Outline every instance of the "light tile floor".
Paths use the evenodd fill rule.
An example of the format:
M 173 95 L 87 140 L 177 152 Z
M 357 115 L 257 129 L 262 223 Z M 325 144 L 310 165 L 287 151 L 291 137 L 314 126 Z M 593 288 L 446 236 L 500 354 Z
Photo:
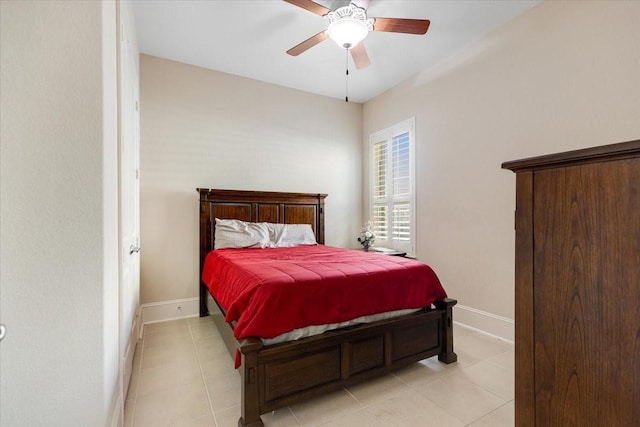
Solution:
M 417 363 L 389 375 L 261 416 L 266 427 L 306 426 L 357 427 L 469 426 L 512 427 L 514 423 L 514 345 L 456 325 L 454 329 L 454 349 L 458 355 L 458 362 L 450 365 L 441 364 L 436 357 Z M 239 416 L 240 378 L 211 318 L 212 317 L 186 319 L 147 325 L 143 340 L 138 343 L 135 354 L 133 372 L 125 408 L 125 427 L 236 427 Z

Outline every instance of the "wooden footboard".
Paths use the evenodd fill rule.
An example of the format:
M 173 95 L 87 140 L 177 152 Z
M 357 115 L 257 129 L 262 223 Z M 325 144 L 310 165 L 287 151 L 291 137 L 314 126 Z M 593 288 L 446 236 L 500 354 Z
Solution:
M 259 415 L 284 407 L 354 384 L 435 355 L 444 363 L 456 362 L 457 357 L 453 350 L 452 308 L 458 301 L 451 299 L 437 301 L 435 309 L 426 309 L 416 313 L 396 318 L 329 332 L 297 341 L 264 347 L 259 339 L 245 339 L 239 343 L 242 360 L 241 372 L 242 382 L 241 417 L 237 425 L 245 427 L 264 426 Z

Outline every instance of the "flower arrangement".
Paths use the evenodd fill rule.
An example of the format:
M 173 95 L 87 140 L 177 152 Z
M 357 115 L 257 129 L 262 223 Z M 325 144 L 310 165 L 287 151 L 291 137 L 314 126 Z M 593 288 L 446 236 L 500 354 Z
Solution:
M 363 247 L 366 252 L 369 248 L 373 243 L 375 239 L 375 235 L 372 231 L 372 222 L 369 220 L 361 230 L 361 233 L 357 240 Z

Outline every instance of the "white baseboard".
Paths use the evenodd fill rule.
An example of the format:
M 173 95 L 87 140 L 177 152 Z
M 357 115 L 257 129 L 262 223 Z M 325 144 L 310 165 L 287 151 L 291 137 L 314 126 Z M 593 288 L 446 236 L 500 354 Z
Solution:
M 473 308 L 465 305 L 457 304 L 454 308 L 454 322 L 471 329 L 494 336 L 509 342 L 514 342 L 514 320 L 508 318 Z M 146 324 L 199 316 L 199 297 L 151 303 L 141 305 L 142 317 L 142 323 Z M 215 304 L 208 304 L 210 311 L 217 311 Z
M 178 319 L 191 317 L 195 317 L 199 315 L 199 297 L 190 298 L 166 301 L 144 304 L 141 305 L 143 323 L 145 324 L 161 322 Z
M 143 322 L 142 307 L 138 306 L 136 310 L 134 327 L 133 328 L 134 332 L 136 335 L 136 343 L 143 338 Z
M 124 424 L 124 407 L 122 397 L 119 391 L 119 385 L 116 389 L 117 397 L 115 397 L 115 404 L 111 412 L 111 422 L 106 424 L 112 427 L 122 427 Z
M 122 376 L 123 388 L 122 393 L 124 397 L 124 400 L 126 400 L 132 374 L 133 364 L 133 360 L 137 343 L 140 338 L 141 340 L 142 326 L 142 312 L 140 307 L 138 307 L 135 312 L 134 320 L 130 332 L 126 350 L 124 353 L 122 363 L 123 369 Z
M 453 315 L 454 323 L 458 323 L 462 326 L 490 335 L 494 336 L 509 342 L 513 343 L 515 335 L 514 328 L 514 320 L 470 307 L 459 304 L 453 308 Z

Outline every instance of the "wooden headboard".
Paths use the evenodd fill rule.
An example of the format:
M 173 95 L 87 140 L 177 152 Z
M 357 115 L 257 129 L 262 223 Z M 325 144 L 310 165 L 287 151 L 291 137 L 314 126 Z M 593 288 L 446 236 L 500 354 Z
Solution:
M 202 271 L 205 257 L 214 247 L 215 218 L 224 219 L 237 219 L 250 222 L 263 222 L 293 224 L 310 224 L 316 236 L 316 241 L 324 245 L 324 200 L 327 194 L 270 192 L 209 189 L 197 188 L 200 198 L 200 234 L 199 238 L 200 252 L 200 277 L 202 277 Z M 206 296 L 208 291 L 205 285 L 199 279 L 200 297 L 200 316 L 206 316 L 208 312 L 206 305 Z

